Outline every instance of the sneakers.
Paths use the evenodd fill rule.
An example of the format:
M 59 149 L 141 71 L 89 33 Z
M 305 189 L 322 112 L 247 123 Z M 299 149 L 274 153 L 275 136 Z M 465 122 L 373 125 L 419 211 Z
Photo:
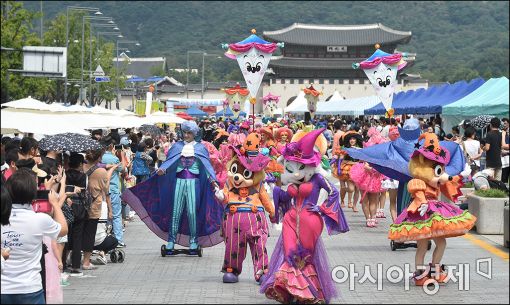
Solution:
M 105 265 L 107 264 L 107 260 L 106 256 L 103 251 L 99 251 L 97 255 L 94 263 L 101 265 Z
M 118 248 L 125 248 L 126 246 L 126 244 L 122 242 L 119 242 L 117 246 L 115 247 Z
M 83 272 L 79 271 L 81 270 L 75 269 L 71 269 L 69 272 L 69 276 L 75 277 L 79 277 L 83 276 Z
M 88 266 L 82 265 L 82 269 L 85 270 L 94 270 L 98 269 L 98 267 L 94 265 L 91 262 Z

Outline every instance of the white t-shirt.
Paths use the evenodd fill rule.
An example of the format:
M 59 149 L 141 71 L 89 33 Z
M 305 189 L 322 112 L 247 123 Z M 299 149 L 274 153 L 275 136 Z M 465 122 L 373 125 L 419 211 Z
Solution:
M 464 141 L 464 146 L 466 150 L 466 153 L 472 158 L 473 158 L 478 155 L 478 154 L 480 147 L 480 142 L 477 140 L 468 140 Z M 480 161 L 479 159 L 474 161 L 477 166 L 480 166 Z
M 32 293 L 42 290 L 42 285 L 40 273 L 41 269 L 40 261 L 42 253 L 42 247 L 43 235 L 56 240 L 61 229 L 61 225 L 53 220 L 49 215 L 42 213 L 35 213 L 29 205 L 23 205 L 13 204 L 10 219 L 10 225 L 1 226 L 1 232 L 2 248 L 11 247 L 9 259 L 6 260 L 2 270 L 1 281 L 1 294 L 23 294 Z
M 390 126 L 391 125 L 386 125 L 381 131 L 380 133 L 382 137 L 387 138 L 389 134 Z

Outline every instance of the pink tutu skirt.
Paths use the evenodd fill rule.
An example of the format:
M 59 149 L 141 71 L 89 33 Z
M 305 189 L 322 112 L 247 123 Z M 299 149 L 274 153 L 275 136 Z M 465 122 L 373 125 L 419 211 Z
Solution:
M 375 170 L 365 170 L 364 163 L 358 162 L 351 167 L 350 172 L 350 176 L 351 180 L 355 183 L 360 190 L 370 193 L 376 193 L 381 192 L 384 190 L 381 185 L 382 177 L 380 173 Z

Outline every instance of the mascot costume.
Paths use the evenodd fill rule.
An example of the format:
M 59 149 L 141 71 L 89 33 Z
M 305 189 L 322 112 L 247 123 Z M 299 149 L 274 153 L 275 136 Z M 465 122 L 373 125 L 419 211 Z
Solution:
M 447 274 L 444 265 L 440 265 L 446 246 L 446 238 L 464 235 L 475 225 L 476 217 L 453 204 L 438 201 L 438 197 L 441 192 L 449 199 L 453 201 L 461 194 L 459 189 L 462 184 L 463 174 L 451 176 L 446 173 L 445 167 L 450 161 L 450 154 L 449 150 L 441 146 L 437 136 L 433 133 L 423 133 L 418 140 L 424 140 L 421 145 L 417 143 L 418 148 L 412 153 L 409 165 L 409 171 L 413 179 L 409 181 L 407 188 L 412 197 L 412 201 L 408 208 L 401 213 L 390 227 L 389 238 L 397 242 L 417 240 L 417 250 L 415 259 L 416 269 L 414 276 L 415 284 L 419 286 L 427 285 L 434 281 L 445 283 L 447 279 Z M 432 258 L 432 263 L 424 267 L 424 260 L 430 238 L 436 245 Z
M 223 190 L 217 188 L 215 194 L 217 199 L 225 205 L 225 213 L 223 225 L 223 231 L 225 246 L 224 264 L 222 269 L 224 283 L 237 283 L 239 275 L 242 271 L 242 265 L 246 255 L 248 246 L 250 247 L 254 268 L 254 277 L 257 282 L 261 281 L 268 270 L 269 259 L 266 248 L 267 240 L 269 232 L 268 225 L 264 210 L 269 213 L 270 218 L 274 218 L 274 207 L 263 185 L 265 177 L 264 169 L 270 161 L 269 157 L 259 154 L 260 135 L 252 133 L 247 138 L 242 147 L 229 146 L 234 152 L 234 156 L 227 165 L 227 182 Z
M 349 229 L 338 199 L 338 190 L 325 179 L 320 173 L 321 154 L 314 146 L 315 141 L 324 129 L 310 131 L 298 141 L 289 143 L 282 152 L 285 170 L 282 176 L 282 183 L 288 186 L 286 191 L 278 187 L 273 188 L 273 196 L 275 207 L 275 221 L 283 220 L 283 229 L 272 256 L 267 276 L 262 283 L 260 292 L 265 294 L 268 298 L 277 300 L 282 303 L 327 303 L 338 294 L 331 278 L 331 269 L 329 269 L 327 255 L 322 242 L 321 234 L 325 225 L 329 235 L 347 232 Z M 324 202 L 319 202 L 319 194 L 322 188 L 329 195 Z

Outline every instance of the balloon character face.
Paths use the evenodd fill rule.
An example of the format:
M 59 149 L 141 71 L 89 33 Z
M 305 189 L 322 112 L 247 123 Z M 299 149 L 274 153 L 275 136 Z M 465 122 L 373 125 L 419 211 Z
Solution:
M 249 51 L 235 55 L 247 85 L 247 87 L 252 97 L 256 96 L 263 77 L 269 63 L 272 53 L 265 53 L 260 51 L 256 48 L 251 48 Z
M 386 110 L 390 109 L 392 104 L 393 96 L 395 89 L 397 73 L 397 65 L 388 65 L 381 62 L 379 65 L 373 68 L 364 70 L 371 83 L 375 89 L 377 95 L 383 104 Z
M 263 111 L 264 109 L 264 114 L 267 116 L 272 117 L 275 111 L 278 107 L 278 101 L 273 99 L 269 99 L 268 101 L 264 100 Z
M 320 96 L 315 96 L 311 94 L 305 94 L 305 98 L 307 101 L 307 107 L 310 113 L 313 114 L 314 114 L 317 108 L 317 104 L 319 97 Z
M 244 100 L 247 98 L 238 93 L 236 93 L 232 95 L 227 95 L 228 104 L 236 119 L 238 117 L 242 108 L 241 108 L 244 103 Z
M 403 58 L 403 54 L 397 53 L 393 54 L 389 54 L 379 49 L 379 45 L 376 45 L 377 50 L 367 59 L 360 63 L 353 64 L 353 69 L 362 68 L 369 79 L 372 85 L 375 89 L 376 93 L 386 110 L 388 115 L 392 115 L 390 110 L 392 105 L 393 95 L 396 85 L 397 72 L 405 67 L 407 63 Z

